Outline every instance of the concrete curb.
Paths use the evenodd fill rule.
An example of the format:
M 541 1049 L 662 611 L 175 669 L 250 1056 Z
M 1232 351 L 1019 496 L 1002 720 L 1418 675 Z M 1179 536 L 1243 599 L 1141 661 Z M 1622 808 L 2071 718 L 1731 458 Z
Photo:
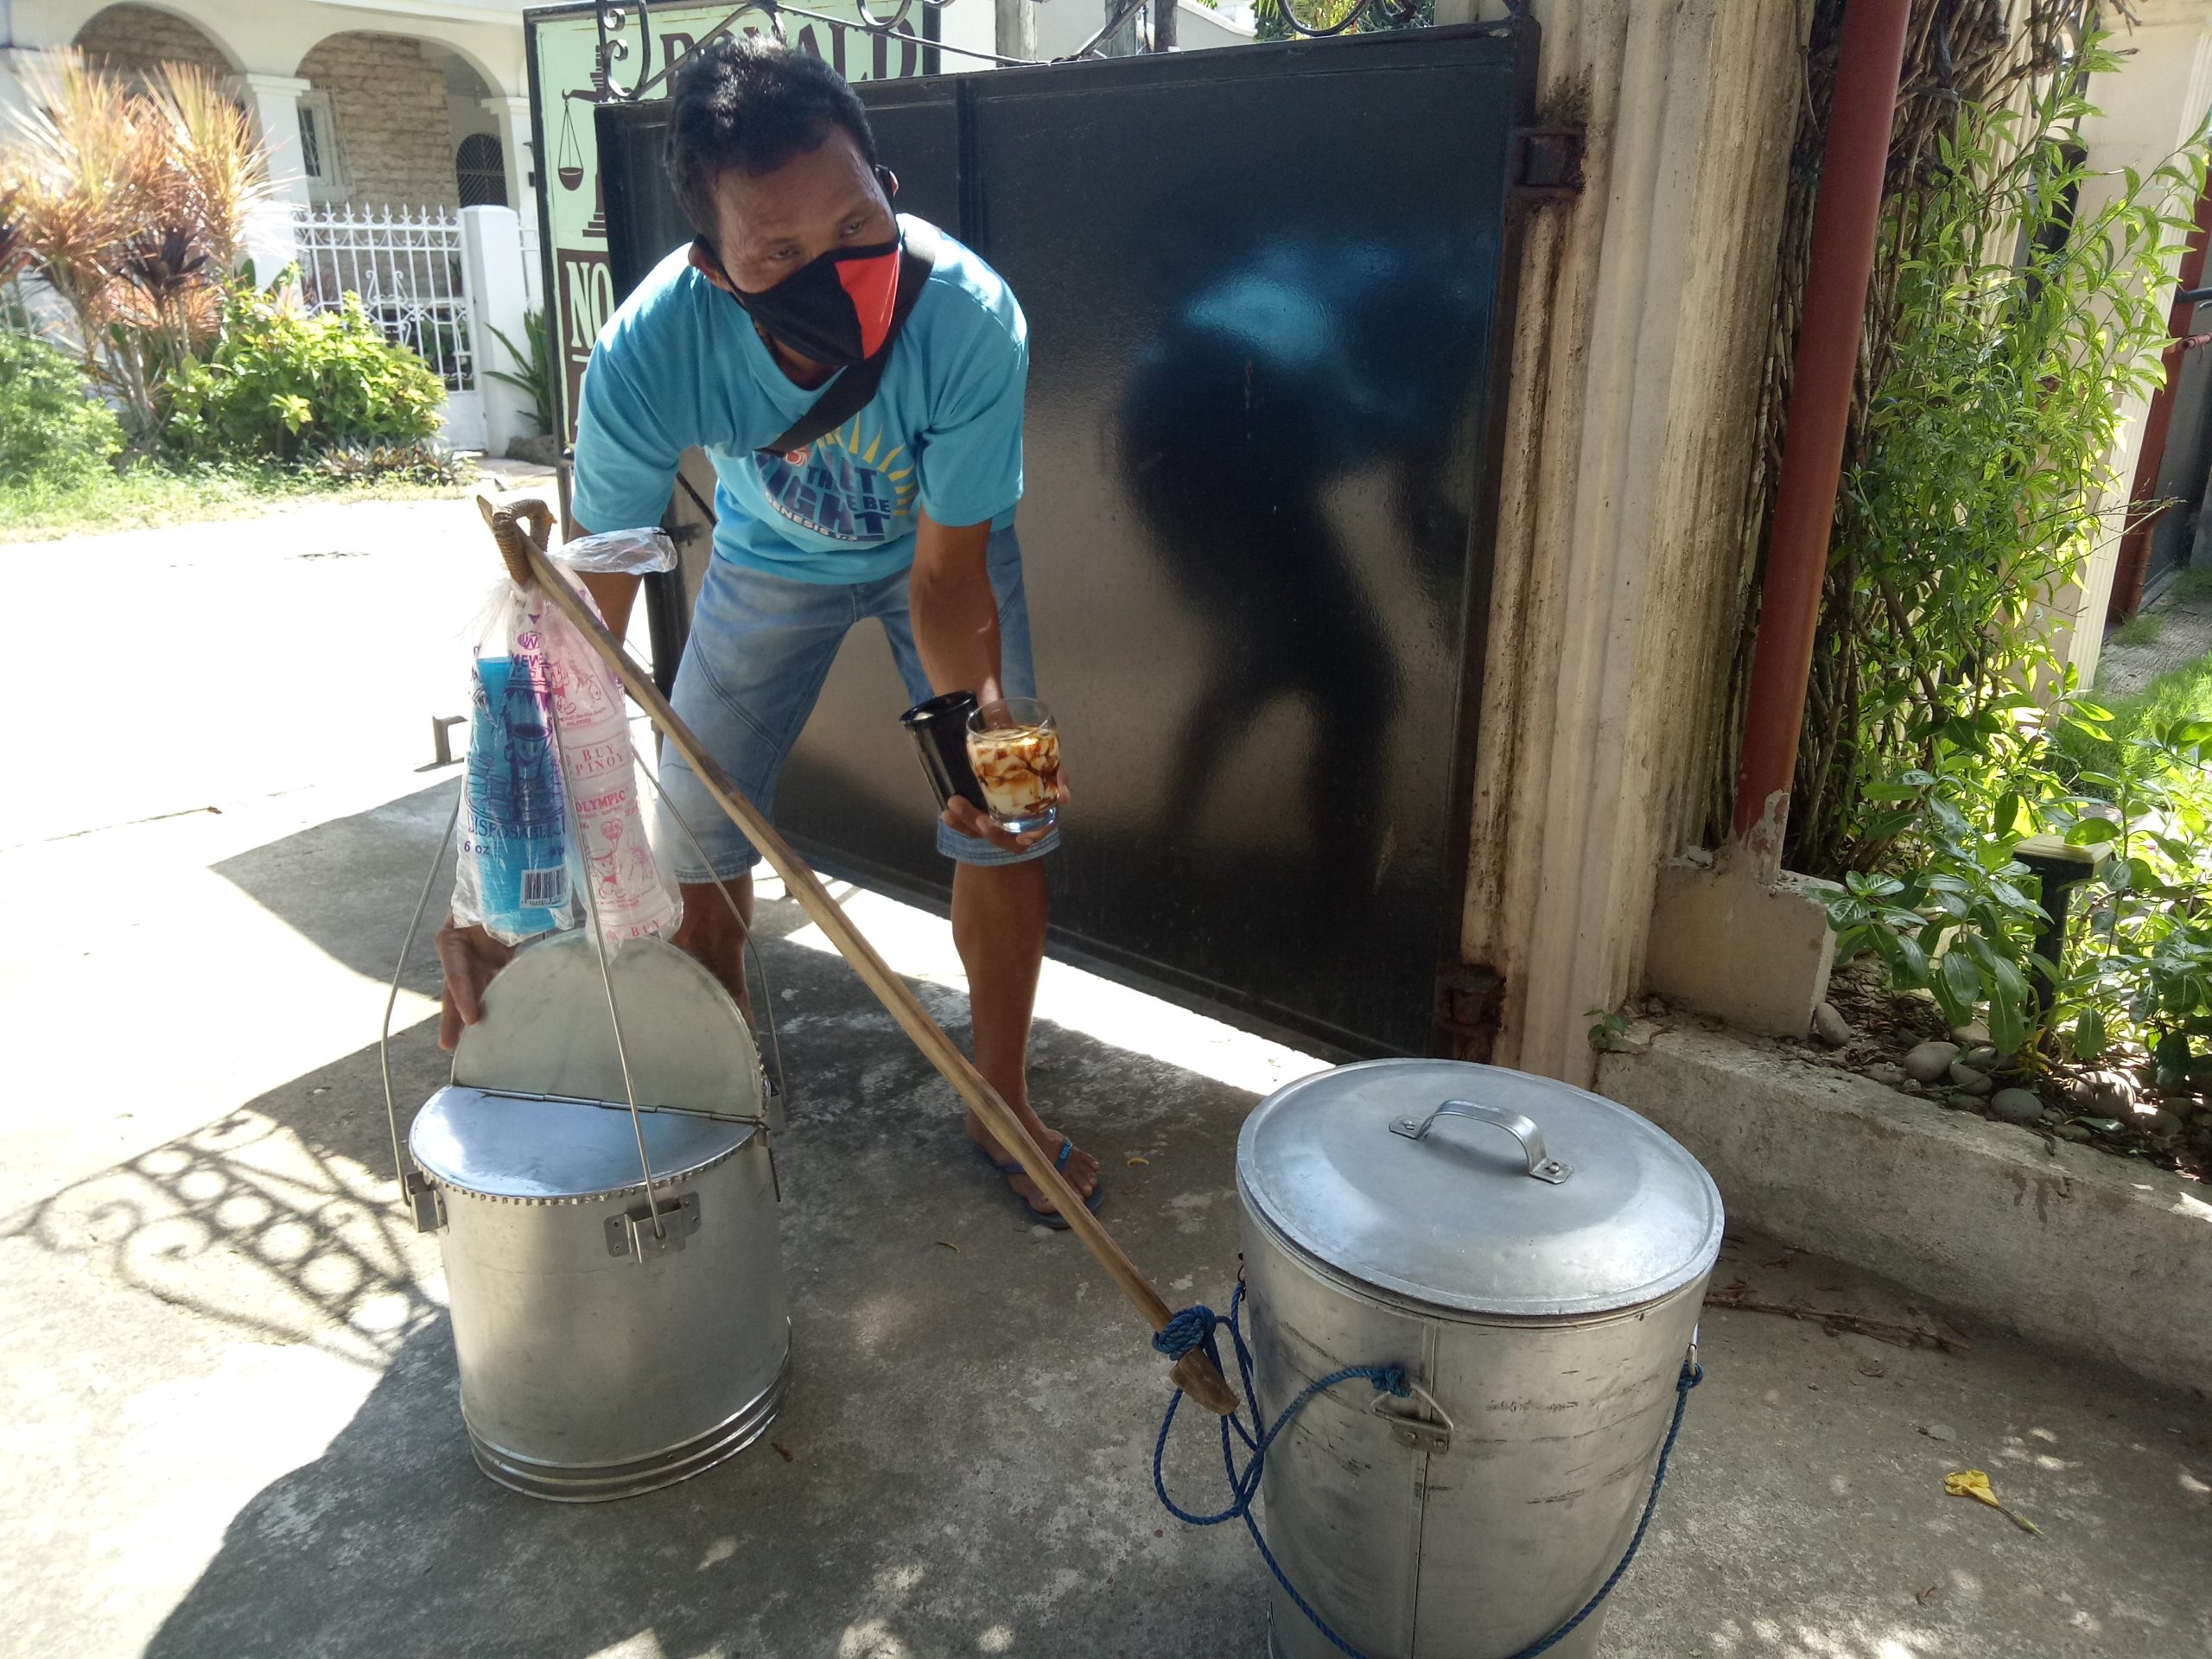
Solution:
M 2037 1341 L 2110 1363 L 2165 1385 L 2203 1393 L 2212 1375 L 2212 1203 L 2203 1186 L 2150 1166 L 2060 1142 L 2055 1156 L 2036 1137 L 1965 1113 L 1945 1111 L 1859 1077 L 1812 1064 L 1729 1031 L 1678 1028 L 1656 1034 L 1648 1052 L 1602 1056 L 1597 1088 L 1675 1135 L 1713 1174 L 1733 1220 L 1884 1274 L 1929 1298 L 2008 1326 Z

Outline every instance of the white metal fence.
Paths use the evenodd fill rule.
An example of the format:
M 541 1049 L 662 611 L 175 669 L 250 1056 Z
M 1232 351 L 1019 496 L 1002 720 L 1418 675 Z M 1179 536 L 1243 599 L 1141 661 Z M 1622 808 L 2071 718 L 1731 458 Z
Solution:
M 339 309 L 346 293 L 359 294 L 367 314 L 393 341 L 419 353 L 438 374 L 451 394 L 476 390 L 475 356 L 464 283 L 461 222 L 448 209 L 312 207 L 296 210 L 295 234 L 305 298 L 315 310 Z

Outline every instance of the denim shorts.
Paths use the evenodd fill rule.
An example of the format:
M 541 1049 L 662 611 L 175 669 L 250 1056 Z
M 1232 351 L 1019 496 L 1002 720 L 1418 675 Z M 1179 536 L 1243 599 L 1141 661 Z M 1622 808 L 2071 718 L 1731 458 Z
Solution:
M 715 556 L 702 586 L 671 701 L 675 710 L 760 812 L 772 818 L 774 790 L 781 766 L 802 732 L 848 631 L 866 618 L 881 622 L 910 699 L 918 703 L 933 695 L 913 639 L 907 569 L 858 585 L 820 584 L 772 575 Z M 760 856 L 674 750 L 663 748 L 660 845 L 679 882 L 693 884 L 743 874 Z M 1011 528 L 992 532 L 988 550 L 989 575 L 999 605 L 1001 685 L 1007 696 L 1036 695 L 1018 541 Z M 938 850 L 959 862 L 981 865 L 1013 864 L 1041 856 L 1058 845 L 1057 829 L 1022 852 L 1007 852 L 986 841 L 958 834 L 938 822 Z M 699 842 L 697 850 L 667 816 L 672 806 Z M 702 850 L 712 872 L 699 865 Z

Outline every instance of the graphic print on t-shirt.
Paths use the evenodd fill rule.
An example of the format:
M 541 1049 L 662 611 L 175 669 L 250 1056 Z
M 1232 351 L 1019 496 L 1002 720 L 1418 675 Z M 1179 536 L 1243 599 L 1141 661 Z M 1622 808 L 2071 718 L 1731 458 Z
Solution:
M 880 424 L 872 436 L 863 436 L 867 412 L 811 444 L 796 466 L 785 456 L 755 453 L 754 461 L 770 503 L 785 517 L 815 533 L 843 541 L 874 544 L 901 532 L 916 492 L 913 461 L 903 442 L 887 448 Z

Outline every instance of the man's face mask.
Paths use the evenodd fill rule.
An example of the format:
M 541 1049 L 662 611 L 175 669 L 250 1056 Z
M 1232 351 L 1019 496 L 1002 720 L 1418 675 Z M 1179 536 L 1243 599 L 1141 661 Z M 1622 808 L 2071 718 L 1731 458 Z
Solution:
M 901 239 L 828 251 L 766 289 L 748 294 L 730 286 L 737 301 L 766 334 L 791 351 L 825 365 L 849 366 L 876 353 L 888 338 L 894 314 L 901 260 Z M 885 168 L 875 169 L 887 197 L 895 191 L 895 181 Z

